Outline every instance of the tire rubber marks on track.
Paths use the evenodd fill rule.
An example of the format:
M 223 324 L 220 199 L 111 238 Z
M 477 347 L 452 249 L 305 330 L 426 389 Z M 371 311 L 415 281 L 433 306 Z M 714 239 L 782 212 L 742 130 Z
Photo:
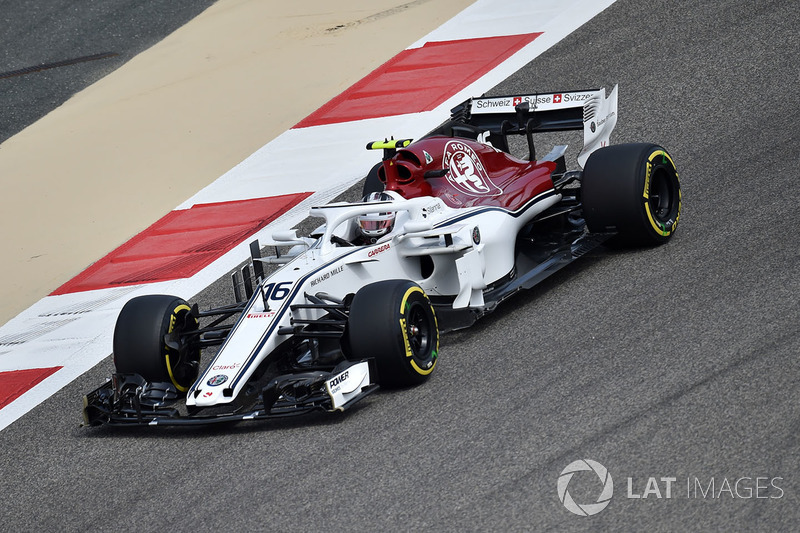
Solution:
M 342 24 L 326 29 L 327 32 L 335 32 L 362 24 L 374 22 L 407 10 L 413 7 L 430 2 L 431 0 L 414 0 L 386 10 L 385 10 L 363 18 Z
M 11 78 L 11 77 L 20 76 L 36 72 L 92 61 L 106 59 L 118 56 L 119 54 L 112 52 L 105 52 L 81 57 L 33 66 L 6 72 L 0 74 L 0 79 Z

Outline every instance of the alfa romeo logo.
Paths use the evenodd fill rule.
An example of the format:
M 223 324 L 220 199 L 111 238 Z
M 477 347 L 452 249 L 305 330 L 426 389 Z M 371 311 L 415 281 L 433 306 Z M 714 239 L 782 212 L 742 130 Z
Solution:
M 473 196 L 497 196 L 503 192 L 491 181 L 487 172 L 477 153 L 467 143 L 460 141 L 451 141 L 446 144 L 443 159 L 443 165 L 450 169 L 446 179 L 460 192 Z
M 221 375 L 216 375 L 210 378 L 206 383 L 210 386 L 218 386 L 224 383 L 228 380 L 228 376 L 227 375 L 223 375 L 219 374 Z
M 607 507 L 613 495 L 613 481 L 611 476 L 603 465 L 595 461 L 588 459 L 582 459 L 570 463 L 561 473 L 558 479 L 557 488 L 560 501 L 569 511 L 577 515 L 584 516 L 589 516 L 597 514 Z M 569 492 L 568 487 L 575 473 L 583 471 L 587 471 L 594 472 L 599 479 L 602 485 L 602 489 L 595 503 L 589 503 L 579 504 L 573 500 Z

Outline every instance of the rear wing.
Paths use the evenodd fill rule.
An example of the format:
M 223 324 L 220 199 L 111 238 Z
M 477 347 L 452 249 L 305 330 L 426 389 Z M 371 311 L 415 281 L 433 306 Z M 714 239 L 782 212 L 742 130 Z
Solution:
M 532 133 L 577 130 L 584 130 L 584 146 L 578 157 L 579 164 L 583 166 L 591 153 L 598 148 L 608 145 L 611 133 L 616 123 L 617 116 L 618 86 L 615 86 L 607 97 L 604 89 L 596 89 L 579 91 L 479 98 L 473 98 L 452 109 L 451 124 L 453 135 L 462 136 L 484 135 L 495 147 L 507 150 L 506 136 L 510 134 L 526 135 L 531 149 L 531 160 L 534 156 Z

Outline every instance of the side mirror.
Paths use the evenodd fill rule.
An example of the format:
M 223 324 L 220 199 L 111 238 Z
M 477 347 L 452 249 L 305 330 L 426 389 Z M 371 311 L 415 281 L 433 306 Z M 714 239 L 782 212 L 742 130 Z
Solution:
M 272 233 L 272 239 L 277 242 L 293 242 L 298 240 L 296 228 L 291 230 L 277 231 Z
M 408 233 L 417 233 L 427 231 L 433 229 L 433 225 L 431 221 L 427 220 L 420 221 L 410 221 L 405 223 L 404 227 L 404 231 Z

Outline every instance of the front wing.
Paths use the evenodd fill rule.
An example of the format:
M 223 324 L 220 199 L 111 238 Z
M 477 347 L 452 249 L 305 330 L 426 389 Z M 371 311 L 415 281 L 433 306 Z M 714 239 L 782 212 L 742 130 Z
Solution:
M 149 383 L 137 374 L 114 374 L 113 378 L 84 397 L 84 424 L 90 426 L 106 425 L 127 426 L 145 425 L 180 426 L 281 418 L 305 414 L 315 411 L 335 412 L 346 410 L 379 388 L 375 381 L 376 372 L 372 359 L 338 366 L 332 372 L 318 371 L 302 372 L 273 377 L 248 407 L 233 403 L 189 412 L 182 404 L 173 386 L 165 383 Z

